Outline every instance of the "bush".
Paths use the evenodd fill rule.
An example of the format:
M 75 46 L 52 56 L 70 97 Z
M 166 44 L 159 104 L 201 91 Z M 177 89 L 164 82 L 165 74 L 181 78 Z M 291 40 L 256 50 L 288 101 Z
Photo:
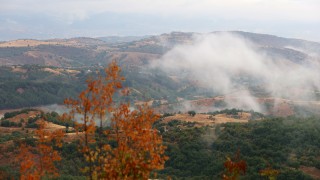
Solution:
M 20 125 L 14 122 L 12 122 L 8 120 L 2 120 L 1 122 L 1 126 L 4 127 L 17 127 L 17 126 L 21 127 L 22 126 L 18 126 Z
M 196 114 L 196 112 L 192 110 L 193 111 L 188 111 L 188 114 L 191 116 L 195 116 Z
M 161 116 L 164 118 L 165 117 L 174 116 L 174 114 L 172 113 L 165 113 Z
M 25 126 L 27 128 L 38 128 L 39 127 L 38 124 L 34 123 L 30 123 Z
M 1 126 L 6 127 L 10 127 L 10 122 L 7 120 L 2 120 L 1 122 Z

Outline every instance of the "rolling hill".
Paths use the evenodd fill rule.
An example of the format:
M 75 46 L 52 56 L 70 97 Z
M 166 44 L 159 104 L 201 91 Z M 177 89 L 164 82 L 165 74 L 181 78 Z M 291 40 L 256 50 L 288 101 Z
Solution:
M 173 49 L 182 45 L 193 45 L 195 37 L 204 35 L 197 33 L 174 32 L 157 36 L 135 37 L 112 37 L 90 38 L 85 37 L 66 39 L 54 39 L 42 41 L 36 40 L 19 40 L 0 43 L 0 69 L 1 77 L 0 90 L 2 94 L 0 98 L 1 109 L 25 107 L 44 104 L 61 103 L 64 97 L 76 95 L 83 87 L 86 78 L 93 75 L 95 69 L 101 69 L 112 60 L 116 60 L 123 70 L 123 74 L 127 80 L 124 85 L 131 88 L 130 102 L 150 101 L 161 112 L 169 110 L 175 111 L 193 109 L 201 111 L 202 108 L 211 109 L 232 108 L 221 100 L 216 105 L 205 103 L 207 98 L 213 98 L 221 96 L 226 99 L 241 97 L 241 95 L 233 95 L 244 87 L 262 104 L 264 113 L 289 115 L 298 108 L 311 108 L 310 112 L 314 112 L 316 108 L 308 102 L 319 104 L 320 97 L 317 89 L 304 89 L 303 92 L 313 97 L 312 99 L 297 99 L 293 97 L 276 97 L 267 91 L 260 79 L 241 73 L 233 77 L 242 86 L 235 88 L 233 92 L 226 94 L 214 91 L 193 78 L 188 72 L 167 73 L 158 68 L 150 68 L 150 64 L 157 61 L 161 61 L 162 57 Z M 294 67 L 298 66 L 309 67 L 315 62 L 320 62 L 320 43 L 296 39 L 285 38 L 269 35 L 237 31 L 227 32 L 249 43 L 255 51 L 266 56 L 275 61 L 283 61 L 286 66 Z M 285 98 L 288 106 L 275 109 L 274 104 L 280 98 Z M 211 34 L 218 35 L 226 32 L 212 32 Z M 37 98 L 29 99 L 33 94 L 37 94 Z M 267 101 L 262 98 L 269 98 L 274 100 Z M 194 100 L 200 101 L 195 105 Z M 306 105 L 299 102 L 304 100 Z M 282 113 L 277 111 L 287 111 Z

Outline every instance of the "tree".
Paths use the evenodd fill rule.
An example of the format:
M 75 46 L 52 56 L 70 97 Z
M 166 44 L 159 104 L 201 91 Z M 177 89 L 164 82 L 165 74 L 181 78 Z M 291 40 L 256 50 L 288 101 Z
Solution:
M 246 173 L 247 165 L 245 161 L 244 160 L 240 160 L 240 151 L 238 150 L 235 156 L 234 161 L 231 160 L 231 158 L 227 157 L 227 159 L 224 164 L 225 170 L 226 170 L 224 174 L 223 175 L 223 180 L 235 180 L 239 179 L 240 175 Z
M 20 144 L 19 153 L 17 157 L 18 162 L 20 162 L 20 172 L 21 176 L 20 179 L 40 179 L 45 176 L 52 176 L 57 177 L 59 174 L 57 169 L 54 163 L 61 160 L 61 158 L 57 150 L 54 149 L 55 146 L 62 147 L 62 139 L 65 133 L 61 130 L 57 130 L 52 132 L 48 130 L 45 130 L 46 122 L 42 120 L 38 121 L 39 128 L 35 132 L 35 137 L 37 138 L 37 142 L 35 147 L 30 146 L 25 143 Z
M 154 114 L 152 110 L 146 106 L 139 107 L 138 110 L 130 111 L 128 104 L 122 104 L 114 113 L 111 123 L 111 130 L 107 130 L 106 132 L 109 136 L 109 140 L 112 140 L 116 141 L 117 147 L 113 148 L 106 144 L 105 149 L 108 153 L 105 159 L 105 163 L 104 170 L 106 174 L 106 177 L 113 179 L 148 179 L 152 170 L 164 168 L 164 163 L 167 158 L 164 154 L 165 148 L 162 144 L 162 138 L 157 130 L 152 127 L 153 123 L 160 117 Z
M 75 129 L 80 139 L 79 149 L 83 154 L 87 162 L 87 166 L 83 170 L 90 179 L 101 179 L 106 178 L 111 179 L 125 179 L 148 178 L 153 170 L 158 169 L 162 169 L 167 158 L 164 154 L 165 146 L 162 145 L 162 139 L 157 130 L 152 127 L 153 123 L 160 117 L 154 114 L 153 111 L 146 106 L 142 106 L 135 110 L 130 110 L 130 103 L 114 103 L 114 97 L 116 93 L 120 96 L 128 94 L 128 89 L 122 89 L 121 82 L 125 79 L 120 75 L 121 69 L 114 61 L 105 69 L 105 77 L 98 73 L 98 79 L 91 79 L 87 80 L 87 87 L 79 96 L 77 100 L 69 98 L 64 101 L 71 109 L 70 113 L 63 116 L 67 119 L 70 119 L 76 122 Z M 104 124 L 108 120 L 110 124 L 104 128 Z M 96 126 L 96 121 L 100 122 L 97 130 Z
M 196 112 L 192 110 L 193 111 L 188 111 L 188 113 L 189 115 L 194 117 L 196 114 Z

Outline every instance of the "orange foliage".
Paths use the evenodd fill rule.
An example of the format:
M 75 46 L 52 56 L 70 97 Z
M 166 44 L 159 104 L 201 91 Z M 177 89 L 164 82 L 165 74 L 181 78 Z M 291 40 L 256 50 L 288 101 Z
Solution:
M 55 168 L 54 162 L 62 160 L 58 152 L 52 148 L 55 146 L 61 147 L 62 143 L 61 141 L 65 133 L 61 130 L 59 130 L 52 132 L 45 130 L 46 123 L 42 120 L 38 121 L 39 128 L 35 131 L 35 135 L 37 139 L 37 143 L 35 147 L 28 146 L 24 143 L 20 145 L 20 151 L 16 159 L 20 162 L 20 172 L 21 176 L 20 179 L 40 179 L 44 176 L 53 176 L 57 177 L 59 174 L 56 167 Z
M 103 152 L 102 151 L 103 146 L 102 141 L 101 142 L 103 133 L 102 131 L 103 123 L 105 120 L 107 112 L 111 112 L 113 109 L 113 97 L 117 89 L 121 89 L 121 82 L 124 78 L 120 76 L 120 69 L 114 61 L 105 70 L 106 77 L 104 78 L 99 74 L 97 80 L 87 79 L 87 87 L 84 91 L 79 94 L 78 101 L 70 98 L 65 100 L 66 105 L 72 109 L 69 115 L 62 115 L 67 119 L 72 119 L 76 121 L 76 122 L 80 120 L 80 122 L 76 123 L 75 129 L 77 133 L 81 132 L 83 134 L 80 138 L 80 145 L 79 149 L 84 155 L 88 163 L 88 167 L 82 170 L 88 173 L 91 180 L 97 174 L 94 169 L 102 170 L 102 161 L 101 157 Z M 98 149 L 94 150 L 90 149 L 90 144 L 95 143 L 96 139 L 95 134 L 96 128 L 95 119 L 100 119 L 100 125 L 98 141 Z M 76 114 L 82 118 L 76 120 Z M 95 168 L 97 163 L 99 168 Z
M 138 110 L 130 111 L 128 104 L 123 104 L 114 112 L 111 124 L 112 130 L 104 131 L 109 135 L 109 139 L 116 141 L 118 147 L 112 148 L 106 144 L 105 149 L 108 153 L 105 159 L 105 164 L 104 169 L 106 178 L 117 179 L 148 179 L 152 170 L 164 168 L 164 162 L 168 159 L 164 155 L 165 148 L 162 144 L 162 139 L 157 130 L 152 128 L 152 124 L 160 117 L 158 115 L 154 115 L 153 111 L 146 106 L 139 107 Z
M 268 177 L 269 180 L 275 180 L 276 178 L 280 173 L 278 170 L 273 169 L 269 166 L 268 168 L 261 170 L 260 170 L 259 174 L 262 176 L 264 176 Z
M 36 167 L 37 162 L 35 161 L 37 158 L 37 156 L 31 152 L 34 148 L 30 147 L 32 146 L 28 146 L 25 144 L 21 144 L 20 147 L 20 152 L 18 156 L 17 157 L 20 163 L 20 172 L 21 176 L 20 178 L 21 180 L 28 179 L 40 179 L 39 173 Z
M 105 69 L 106 78 L 99 75 L 95 81 L 91 79 L 87 80 L 87 88 L 79 96 L 78 100 L 66 99 L 65 104 L 72 109 L 69 114 L 64 116 L 79 122 L 75 128 L 79 135 L 81 131 L 80 142 L 80 146 L 79 150 L 83 153 L 85 158 L 88 163 L 88 167 L 84 168 L 84 172 L 86 172 L 90 179 L 133 179 L 140 178 L 147 179 L 153 169 L 162 169 L 166 158 L 164 155 L 165 146 L 162 146 L 162 139 L 156 130 L 152 128 L 153 123 L 158 119 L 158 115 L 154 115 L 153 111 L 145 106 L 141 107 L 137 110 L 133 111 L 129 110 L 129 104 L 124 104 L 116 105 L 113 100 L 115 93 L 122 88 L 121 82 L 125 79 L 120 75 L 121 69 L 114 61 Z M 110 130 L 103 130 L 103 125 L 109 116 Z M 106 141 L 111 141 L 116 142 L 116 147 L 111 147 Z M 99 129 L 96 129 L 95 119 L 99 121 Z M 128 91 L 124 89 L 123 94 L 128 94 Z M 90 144 L 96 145 L 95 148 L 91 148 Z M 77 119 L 78 116 L 81 115 L 81 119 Z M 95 133 L 97 130 L 97 136 Z
M 227 157 L 227 159 L 224 164 L 226 171 L 223 175 L 223 180 L 237 180 L 239 178 L 240 174 L 244 174 L 246 173 L 247 165 L 245 161 L 244 160 L 240 160 L 240 151 L 238 151 L 234 159 L 236 160 L 232 161 L 231 158 Z

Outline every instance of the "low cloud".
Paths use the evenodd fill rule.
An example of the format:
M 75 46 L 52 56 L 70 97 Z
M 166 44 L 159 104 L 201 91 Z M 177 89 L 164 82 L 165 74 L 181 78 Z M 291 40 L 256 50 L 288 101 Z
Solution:
M 237 100 L 231 99 L 227 100 L 227 103 L 232 106 L 263 111 L 256 99 L 251 93 L 249 86 L 261 87 L 271 96 L 281 98 L 287 98 L 296 100 L 307 99 L 314 99 L 314 91 L 320 91 L 320 82 L 319 59 L 305 59 L 303 64 L 299 64 L 287 59 L 272 57 L 260 50 L 256 45 L 251 42 L 233 34 L 227 33 L 217 33 L 213 34 L 199 35 L 194 36 L 192 43 L 187 45 L 179 45 L 175 47 L 152 65 L 152 67 L 157 67 L 169 74 L 177 74 L 185 77 L 197 82 L 203 86 L 210 89 L 216 94 L 224 95 L 237 92 L 235 95 Z

